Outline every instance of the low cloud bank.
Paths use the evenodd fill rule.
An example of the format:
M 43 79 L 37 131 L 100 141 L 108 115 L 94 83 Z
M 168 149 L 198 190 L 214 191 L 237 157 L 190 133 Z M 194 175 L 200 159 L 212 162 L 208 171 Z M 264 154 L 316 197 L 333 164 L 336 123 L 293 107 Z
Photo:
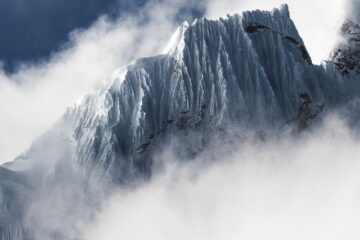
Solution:
M 168 163 L 165 171 L 147 185 L 133 192 L 123 192 L 115 194 L 104 204 L 104 208 L 93 223 L 84 230 L 84 239 L 125 239 L 129 240 L 136 239 L 208 239 L 295 239 L 319 240 L 338 239 L 359 239 L 360 209 L 360 142 L 337 116 L 328 119 L 323 127 L 296 140 L 285 137 L 264 142 L 251 142 L 231 145 L 231 152 L 229 146 L 219 145 L 210 155 L 217 160 L 206 165 L 201 157 L 191 163 L 181 164 L 170 154 L 163 154 L 163 160 Z

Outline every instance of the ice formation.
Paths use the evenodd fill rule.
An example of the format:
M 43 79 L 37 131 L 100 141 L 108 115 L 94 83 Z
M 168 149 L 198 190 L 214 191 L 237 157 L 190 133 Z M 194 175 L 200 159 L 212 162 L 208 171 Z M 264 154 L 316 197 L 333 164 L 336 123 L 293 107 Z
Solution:
M 357 96 L 359 87 L 356 80 L 357 68 L 348 63 L 358 61 L 352 59 L 353 49 L 342 46 L 331 61 L 324 62 L 321 66 L 313 65 L 310 56 L 290 16 L 287 4 L 271 11 L 251 11 L 217 20 L 199 19 L 191 24 L 186 22 L 176 31 L 163 55 L 137 60 L 120 70 L 116 71 L 111 80 L 96 94 L 85 97 L 83 101 L 68 109 L 66 113 L 50 131 L 36 141 L 30 149 L 14 161 L 5 165 L 0 170 L 0 239 L 66 239 L 59 229 L 48 229 L 34 230 L 28 228 L 24 208 L 28 207 L 26 203 L 35 194 L 51 184 L 54 179 L 64 176 L 70 171 L 80 172 L 83 179 L 105 178 L 117 184 L 128 184 L 138 178 L 147 178 L 151 176 L 152 152 L 160 145 L 185 132 L 195 132 L 198 137 L 226 130 L 229 126 L 239 126 L 257 130 L 278 129 L 282 123 L 296 114 L 300 104 L 299 93 L 308 92 L 314 101 L 326 103 L 329 108 L 345 104 L 350 100 Z M 200 149 L 206 143 L 202 140 L 190 143 Z M 354 69 L 354 77 L 346 80 L 343 76 Z M 80 169 L 72 170 L 72 165 L 80 166 Z

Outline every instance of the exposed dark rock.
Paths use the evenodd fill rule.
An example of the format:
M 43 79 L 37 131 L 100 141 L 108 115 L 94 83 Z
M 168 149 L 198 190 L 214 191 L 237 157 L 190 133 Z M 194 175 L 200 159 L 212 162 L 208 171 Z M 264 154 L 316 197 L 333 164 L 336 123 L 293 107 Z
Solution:
M 344 41 L 340 43 L 338 47 L 334 51 L 331 57 L 331 61 L 336 65 L 339 70 L 343 75 L 348 76 L 352 73 L 356 74 L 360 74 L 360 25 L 350 20 L 346 20 L 341 29 L 341 34 Z
M 302 54 L 302 57 L 310 64 L 312 64 L 312 60 L 311 57 L 306 48 L 304 45 L 301 45 L 299 48 Z
M 151 143 L 150 141 L 147 142 L 141 145 L 136 149 L 136 153 L 141 154 L 142 154 L 147 150 Z
M 258 31 L 260 29 L 269 29 L 269 27 L 263 25 L 258 23 L 250 23 L 245 29 L 246 32 L 250 33 L 254 33 Z
M 313 120 L 317 118 L 319 114 L 324 110 L 325 104 L 323 104 L 316 106 L 312 106 L 312 101 L 310 95 L 307 93 L 303 93 L 298 96 L 303 100 L 303 102 L 298 111 L 298 113 L 296 117 L 285 122 L 281 127 L 282 128 L 286 125 L 293 129 L 293 132 L 298 133 L 296 134 L 300 133 L 309 128 L 311 120 Z
M 289 36 L 285 36 L 285 39 L 292 43 L 296 45 L 300 44 L 297 40 Z
M 301 54 L 301 55 L 308 63 L 312 65 L 312 61 L 311 57 L 306 48 L 306 47 L 297 40 L 294 38 L 290 36 L 283 36 L 285 35 L 272 29 L 268 27 L 258 23 L 250 23 L 245 29 L 246 32 L 251 34 L 255 33 L 259 30 L 264 29 L 268 30 L 283 37 L 284 38 L 292 44 L 293 44 L 300 50 Z
M 177 125 L 180 130 L 184 130 L 188 128 L 189 126 L 189 120 L 192 118 L 188 116 L 181 116 L 178 123 L 177 124 Z

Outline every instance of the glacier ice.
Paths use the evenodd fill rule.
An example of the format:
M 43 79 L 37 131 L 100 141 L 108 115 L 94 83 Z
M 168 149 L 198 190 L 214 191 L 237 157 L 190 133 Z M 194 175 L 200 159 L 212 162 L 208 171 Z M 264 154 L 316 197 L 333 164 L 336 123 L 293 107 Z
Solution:
M 217 20 L 199 19 L 190 24 L 186 22 L 179 27 L 162 55 L 137 60 L 115 72 L 112 77 L 96 94 L 87 96 L 79 103 L 70 108 L 52 129 L 34 143 L 29 150 L 14 161 L 5 165 L 0 171 L 0 201 L 1 216 L 0 229 L 1 239 L 31 239 L 33 235 L 39 240 L 42 236 L 37 232 L 29 232 L 24 223 L 21 208 L 26 206 L 24 199 L 53 187 L 57 179 L 79 177 L 82 183 L 105 179 L 122 184 L 130 184 L 138 179 L 150 177 L 154 150 L 162 146 L 174 136 L 190 134 L 194 131 L 196 136 L 200 136 L 200 140 L 191 140 L 189 144 L 196 145 L 201 149 L 205 138 L 232 126 L 244 127 L 249 129 L 260 130 L 278 129 L 284 121 L 295 115 L 300 104 L 298 95 L 303 92 L 309 93 L 314 101 L 326 103 L 329 108 L 345 104 L 358 95 L 360 87 L 356 76 L 345 81 L 338 62 L 326 61 L 320 66 L 312 64 L 311 58 L 290 16 L 287 4 L 271 11 L 251 11 Z M 41 229 L 45 239 L 66 238 L 55 233 L 61 229 Z M 8 204 L 9 198 L 18 200 L 20 208 Z M 66 185 L 70 182 L 59 181 Z

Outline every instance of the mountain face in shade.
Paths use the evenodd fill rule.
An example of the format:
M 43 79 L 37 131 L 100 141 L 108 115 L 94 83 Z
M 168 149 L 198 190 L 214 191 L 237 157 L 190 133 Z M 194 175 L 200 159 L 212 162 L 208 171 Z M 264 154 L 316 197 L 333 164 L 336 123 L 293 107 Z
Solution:
M 298 96 L 306 91 L 314 102 L 325 103 L 330 108 L 345 104 L 358 95 L 360 87 L 357 80 L 343 80 L 344 68 L 339 68 L 341 59 L 318 66 L 312 64 L 311 58 L 291 19 L 287 5 L 271 11 L 253 11 L 217 20 L 199 19 L 192 23 L 183 23 L 173 36 L 165 54 L 149 58 L 140 59 L 116 71 L 96 94 L 85 97 L 83 101 L 70 108 L 54 127 L 36 141 L 29 150 L 14 161 L 4 165 L 4 179 L 0 178 L 1 188 L 0 206 L 1 210 L 0 239 L 76 239 L 77 228 L 67 222 L 85 220 L 90 212 L 98 206 L 95 195 L 103 194 L 103 190 L 96 189 L 94 182 L 110 182 L 115 185 L 127 185 L 150 178 L 157 151 L 163 149 L 173 141 L 177 141 L 177 154 L 187 160 L 205 151 L 213 136 L 225 136 L 233 129 L 250 129 L 254 131 L 277 131 L 285 121 L 297 114 L 301 101 Z M 43 198 L 57 199 L 57 193 L 64 191 L 69 199 L 75 198 L 83 211 L 77 213 L 78 208 L 72 205 L 61 205 L 60 211 L 70 214 L 65 217 L 54 214 L 63 225 L 47 224 L 40 221 L 46 217 L 37 215 L 52 213 L 53 208 L 43 209 L 38 214 L 35 207 L 41 205 Z M 351 64 L 344 60 L 346 67 L 351 69 Z M 79 185 L 71 187 L 74 178 Z M 14 203 L 19 204 L 13 207 L 9 202 L 9 198 Z M 9 214 L 15 219 L 8 218 Z

